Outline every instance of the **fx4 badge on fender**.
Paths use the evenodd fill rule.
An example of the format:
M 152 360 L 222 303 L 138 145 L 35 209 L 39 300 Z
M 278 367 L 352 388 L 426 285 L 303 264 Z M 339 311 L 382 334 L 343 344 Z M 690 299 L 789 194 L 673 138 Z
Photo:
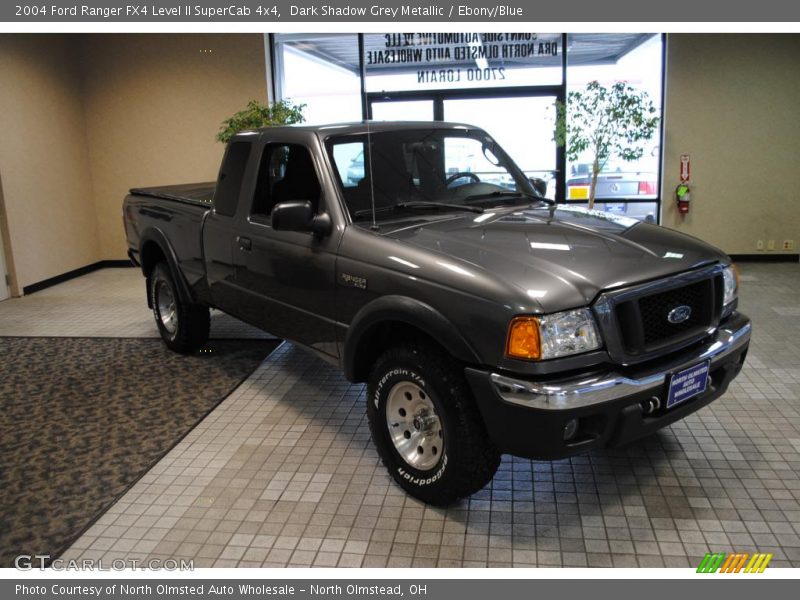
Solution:
M 348 286 L 353 287 L 364 290 L 367 288 L 367 279 L 362 277 L 357 276 L 345 273 L 341 273 L 340 278 L 342 284 Z

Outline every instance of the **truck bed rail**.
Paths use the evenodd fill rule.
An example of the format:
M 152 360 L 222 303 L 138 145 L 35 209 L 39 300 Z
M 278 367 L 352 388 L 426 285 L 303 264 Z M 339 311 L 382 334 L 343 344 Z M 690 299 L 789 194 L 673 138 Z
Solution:
M 150 197 L 168 200 L 202 206 L 210 208 L 213 204 L 213 199 L 216 183 L 214 182 L 204 182 L 202 183 L 197 183 L 141 188 L 134 188 L 130 189 L 130 194 L 134 195 Z

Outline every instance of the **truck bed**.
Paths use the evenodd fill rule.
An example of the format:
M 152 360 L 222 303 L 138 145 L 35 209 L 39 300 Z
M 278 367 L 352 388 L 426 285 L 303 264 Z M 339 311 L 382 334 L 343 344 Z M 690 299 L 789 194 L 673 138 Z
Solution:
M 200 183 L 194 183 L 175 185 L 140 188 L 134 188 L 130 189 L 130 195 L 143 196 L 168 200 L 206 207 L 210 207 L 213 202 L 213 197 L 216 185 L 216 182 L 204 182 Z
M 128 243 L 128 254 L 135 264 L 141 264 L 140 250 L 141 234 L 147 230 L 156 231 L 168 237 L 174 257 L 188 284 L 193 287 L 205 279 L 202 242 L 202 226 L 205 217 L 213 207 L 213 199 L 216 183 L 208 182 L 131 189 L 123 204 L 125 215 L 126 236 Z

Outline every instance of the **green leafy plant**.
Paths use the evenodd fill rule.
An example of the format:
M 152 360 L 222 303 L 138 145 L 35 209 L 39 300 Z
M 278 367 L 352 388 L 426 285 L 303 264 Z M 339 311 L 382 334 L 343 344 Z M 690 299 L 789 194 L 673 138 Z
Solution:
M 611 157 L 616 156 L 626 161 L 638 160 L 644 153 L 644 142 L 651 139 L 657 130 L 659 119 L 656 108 L 646 92 L 635 88 L 624 82 L 617 82 L 610 86 L 601 85 L 598 81 L 591 81 L 581 90 L 568 92 L 566 105 L 557 101 L 556 121 L 554 139 L 557 145 L 565 147 L 566 156 L 571 161 L 577 161 L 580 156 L 588 152 L 592 157 L 592 173 L 589 197 L 589 208 L 593 208 L 598 175 Z
M 216 136 L 217 141 L 227 143 L 233 135 L 243 130 L 300 123 L 306 121 L 303 112 L 306 104 L 295 104 L 288 100 L 283 100 L 270 104 L 265 104 L 255 100 L 251 100 L 244 109 L 234 114 L 223 122 Z

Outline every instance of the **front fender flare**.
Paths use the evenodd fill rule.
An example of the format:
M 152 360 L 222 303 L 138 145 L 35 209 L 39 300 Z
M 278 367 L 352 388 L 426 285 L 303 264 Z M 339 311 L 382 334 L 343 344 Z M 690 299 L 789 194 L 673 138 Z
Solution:
M 343 367 L 345 375 L 349 381 L 361 381 L 365 379 L 364 369 L 358 364 L 359 348 L 377 326 L 389 322 L 400 322 L 414 327 L 424 332 L 434 339 L 456 359 L 474 365 L 481 363 L 478 353 L 461 334 L 456 326 L 441 313 L 430 305 L 405 296 L 390 295 L 378 298 L 365 306 L 356 314 L 348 328 L 344 344 L 343 359 Z

